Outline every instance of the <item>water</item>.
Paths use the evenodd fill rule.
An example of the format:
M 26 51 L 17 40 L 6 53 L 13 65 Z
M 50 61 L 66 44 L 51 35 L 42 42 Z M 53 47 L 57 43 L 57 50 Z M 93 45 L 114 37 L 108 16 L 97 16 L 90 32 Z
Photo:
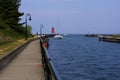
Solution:
M 120 44 L 117 43 L 101 42 L 97 39 L 99 38 L 92 38 L 84 37 L 84 35 L 68 35 L 63 37 L 65 38 L 62 40 L 60 40 L 50 39 L 50 43 L 49 41 L 50 46 L 48 50 L 49 53 L 58 72 L 63 80 L 120 80 Z

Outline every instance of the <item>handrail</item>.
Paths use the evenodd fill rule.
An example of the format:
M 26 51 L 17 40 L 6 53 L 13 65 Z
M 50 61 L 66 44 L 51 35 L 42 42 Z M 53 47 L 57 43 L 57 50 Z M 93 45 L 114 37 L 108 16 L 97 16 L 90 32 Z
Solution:
M 42 62 L 44 70 L 45 78 L 45 80 L 62 80 L 57 71 L 56 68 L 55 68 L 53 63 L 49 55 L 46 47 L 42 45 L 44 44 L 43 43 L 44 39 L 43 41 L 41 37 L 40 39 L 40 42 L 42 55 Z

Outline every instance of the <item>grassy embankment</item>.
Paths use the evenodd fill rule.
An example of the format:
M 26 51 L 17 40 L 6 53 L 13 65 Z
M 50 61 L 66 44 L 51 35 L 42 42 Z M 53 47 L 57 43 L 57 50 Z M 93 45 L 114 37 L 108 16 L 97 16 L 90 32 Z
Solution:
M 6 55 L 13 50 L 24 43 L 26 41 L 24 39 L 20 39 L 13 42 L 11 42 L 5 43 L 0 45 L 0 58 L 1 58 Z
M 24 35 L 19 34 L 19 33 L 12 29 L 8 27 L 1 29 L 0 30 L 0 58 L 4 56 L 16 48 L 21 45 L 25 42 Z

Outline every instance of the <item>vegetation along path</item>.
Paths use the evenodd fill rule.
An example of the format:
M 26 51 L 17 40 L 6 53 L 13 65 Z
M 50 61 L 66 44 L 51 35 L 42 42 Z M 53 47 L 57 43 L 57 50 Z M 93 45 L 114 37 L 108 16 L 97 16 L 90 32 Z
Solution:
M 44 76 L 44 72 L 42 67 L 41 66 L 42 63 L 41 58 L 40 49 L 39 40 L 37 40 L 32 42 L 17 56 L 16 57 L 16 58 L 11 61 L 4 69 L 0 71 L 0 80 L 45 80 Z

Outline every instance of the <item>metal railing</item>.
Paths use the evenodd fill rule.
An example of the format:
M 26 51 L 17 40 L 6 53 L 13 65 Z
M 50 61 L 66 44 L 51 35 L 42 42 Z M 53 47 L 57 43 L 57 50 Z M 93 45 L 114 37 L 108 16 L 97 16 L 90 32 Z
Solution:
M 57 71 L 56 72 L 56 68 L 55 68 L 53 63 L 49 55 L 46 47 L 44 45 L 43 47 L 44 39 L 43 41 L 41 37 L 40 39 L 40 42 L 42 55 L 42 62 L 44 70 L 45 78 L 45 80 L 62 80 Z

